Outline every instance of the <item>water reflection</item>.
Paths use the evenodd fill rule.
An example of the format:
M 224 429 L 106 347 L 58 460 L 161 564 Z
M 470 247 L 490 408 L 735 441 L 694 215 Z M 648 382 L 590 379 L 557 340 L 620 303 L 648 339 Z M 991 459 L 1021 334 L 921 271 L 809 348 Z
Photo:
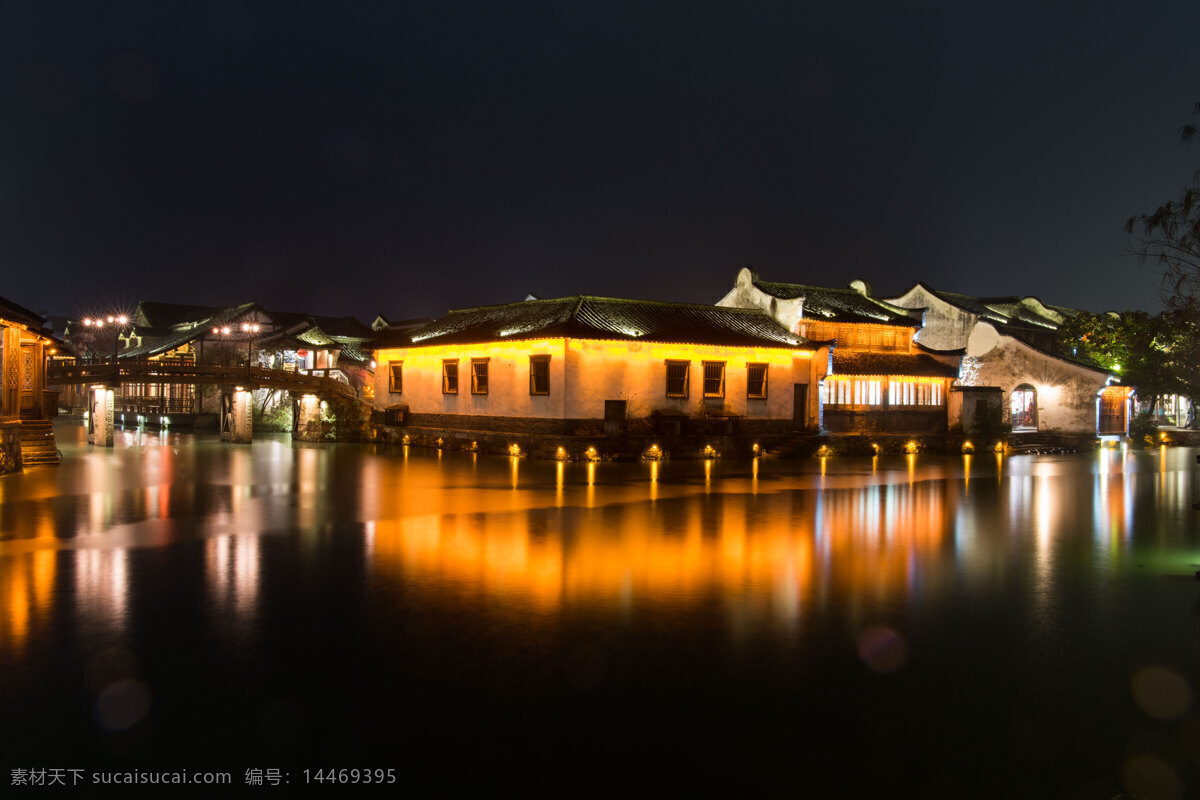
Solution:
M 208 587 L 215 606 L 243 623 L 251 621 L 258 597 L 260 566 L 260 536 L 248 533 L 237 535 L 224 535 L 213 537 L 206 542 L 205 555 Z
M 735 639 L 765 630 L 785 639 L 834 617 L 865 625 L 905 608 L 952 602 L 953 587 L 968 584 L 973 595 L 997 595 L 1016 581 L 1028 581 L 1027 606 L 1043 628 L 1051 623 L 1065 572 L 1085 563 L 1096 581 L 1129 561 L 1138 508 L 1184 509 L 1193 498 L 1192 451 L 1174 448 L 1138 453 L 1106 449 L 1076 457 L 876 456 L 870 459 L 837 459 L 615 463 L 540 461 L 418 450 L 291 444 L 284 436 L 238 448 L 202 438 L 131 432 L 111 452 L 72 444 L 67 429 L 68 458 L 58 470 L 32 470 L 0 480 L 0 558 L 3 640 L 9 650 L 19 650 L 56 604 L 85 624 L 123 632 L 137 581 L 129 563 L 135 549 L 180 547 L 201 540 L 206 591 L 215 611 L 247 624 L 259 615 L 264 535 L 296 536 L 294 546 L 316 553 L 327 531 L 360 538 L 364 569 L 378 586 L 402 584 L 433 602 L 463 602 L 556 615 L 588 607 L 623 614 L 643 608 L 721 609 L 726 630 Z

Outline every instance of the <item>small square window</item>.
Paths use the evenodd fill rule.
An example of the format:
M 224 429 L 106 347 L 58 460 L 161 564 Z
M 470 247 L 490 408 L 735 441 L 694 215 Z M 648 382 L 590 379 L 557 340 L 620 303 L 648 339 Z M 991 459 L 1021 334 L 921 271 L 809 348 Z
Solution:
M 391 362 L 389 365 L 389 391 L 395 393 L 401 393 L 403 381 L 402 378 L 402 368 L 403 362 Z
M 486 395 L 488 392 L 488 359 L 472 359 L 471 366 L 471 388 L 472 394 Z
M 703 362 L 704 378 L 704 398 L 723 398 L 725 394 L 725 362 Z
M 442 388 L 443 394 L 458 394 L 458 362 L 455 360 L 443 360 L 443 383 Z
M 747 397 L 754 399 L 765 399 L 767 396 L 767 364 L 757 363 L 752 363 L 747 365 Z
M 687 398 L 689 394 L 689 383 L 690 361 L 666 361 L 666 396 Z
M 530 357 L 529 373 L 530 377 L 530 395 L 548 395 L 550 391 L 550 355 L 536 355 Z

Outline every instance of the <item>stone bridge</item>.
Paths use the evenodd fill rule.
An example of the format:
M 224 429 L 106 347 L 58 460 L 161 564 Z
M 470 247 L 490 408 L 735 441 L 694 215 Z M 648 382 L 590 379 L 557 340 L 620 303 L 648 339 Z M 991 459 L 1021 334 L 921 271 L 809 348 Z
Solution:
M 361 400 L 351 386 L 334 378 L 295 371 L 244 365 L 221 365 L 199 364 L 184 360 L 112 359 L 58 359 L 50 362 L 46 371 L 46 385 L 85 385 L 89 387 L 89 442 L 112 447 L 115 407 L 114 388 L 127 384 L 174 384 L 213 385 L 221 387 L 220 427 L 222 439 L 237 443 L 249 443 L 252 439 L 252 391 L 261 388 L 284 390 L 299 398 L 295 419 L 298 438 L 320 439 L 320 432 L 310 432 L 309 420 L 319 420 L 321 401 L 331 401 L 361 406 L 369 418 L 370 405 Z

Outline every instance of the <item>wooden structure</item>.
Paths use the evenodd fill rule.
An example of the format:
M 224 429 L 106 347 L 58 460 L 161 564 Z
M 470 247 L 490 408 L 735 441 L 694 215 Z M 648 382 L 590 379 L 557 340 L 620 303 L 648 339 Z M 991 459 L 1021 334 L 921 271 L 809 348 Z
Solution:
M 57 354 L 58 345 L 46 327 L 46 319 L 13 302 L 0 298 L 0 421 L 4 422 L 6 430 L 0 438 L 0 471 L 9 471 L 33 464 L 54 464 L 60 461 L 49 419 L 57 414 L 57 394 L 46 389 L 45 374 L 47 359 Z
M 820 384 L 820 428 L 835 433 L 885 433 L 930 434 L 945 432 L 948 426 L 947 401 L 949 388 L 958 375 L 961 350 L 939 351 L 914 343 L 914 335 L 921 325 L 921 314 L 871 298 L 869 286 L 857 280 L 844 290 L 805 284 L 762 281 L 750 268 L 743 268 L 737 275 L 734 288 L 717 303 L 721 306 L 763 309 L 780 324 L 811 341 L 831 341 L 834 346 L 829 373 Z

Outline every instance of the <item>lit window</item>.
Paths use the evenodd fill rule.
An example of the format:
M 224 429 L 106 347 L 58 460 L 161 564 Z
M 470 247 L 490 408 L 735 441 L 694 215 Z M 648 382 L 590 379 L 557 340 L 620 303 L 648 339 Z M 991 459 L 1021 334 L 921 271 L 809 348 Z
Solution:
M 396 393 L 402 393 L 402 369 L 403 361 L 399 362 L 391 362 L 389 365 L 389 391 Z
M 704 397 L 711 398 L 725 397 L 725 362 L 703 362 L 704 376 Z
M 752 363 L 747 365 L 747 397 L 757 399 L 765 399 L 767 396 L 767 364 L 757 363 Z
M 443 383 L 442 388 L 443 394 L 458 394 L 458 362 L 455 360 L 443 360 Z
M 687 398 L 689 394 L 689 383 L 690 361 L 666 361 L 666 396 Z
M 529 373 L 530 377 L 530 395 L 548 395 L 550 391 L 550 355 L 536 355 L 530 357 Z
M 484 358 L 482 359 L 472 359 L 471 366 L 471 388 L 472 394 L 488 394 L 488 359 Z

